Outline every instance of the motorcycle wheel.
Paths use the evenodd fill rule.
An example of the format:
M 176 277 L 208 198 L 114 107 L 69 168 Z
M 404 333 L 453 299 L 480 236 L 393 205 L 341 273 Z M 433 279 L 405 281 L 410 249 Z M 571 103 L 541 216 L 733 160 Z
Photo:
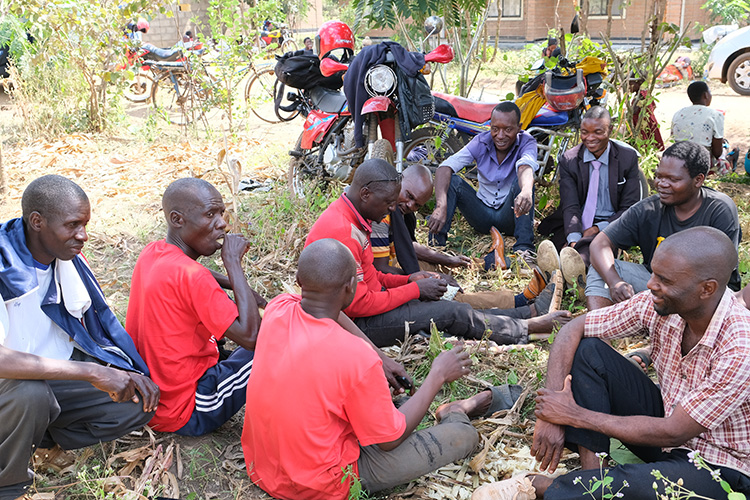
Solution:
M 244 94 L 246 103 L 255 116 L 268 123 L 279 123 L 281 120 L 277 116 L 274 109 L 274 88 L 276 81 L 276 76 L 273 67 L 268 67 L 257 69 L 254 76 L 250 79 L 246 85 Z
M 158 113 L 172 124 L 184 126 L 202 117 L 205 111 L 206 103 L 210 94 L 210 89 L 202 88 L 200 82 L 193 78 L 185 72 L 167 72 L 158 79 L 153 85 L 151 95 L 152 102 Z M 176 85 L 171 79 L 170 74 L 174 74 Z
M 123 97 L 132 102 L 137 103 L 147 102 L 150 99 L 154 83 L 154 79 L 150 76 L 144 73 L 137 73 L 127 82 L 127 86 L 123 93 Z
M 306 150 L 301 147 L 302 134 L 300 134 L 295 146 L 294 150 L 290 151 L 291 158 L 289 164 L 287 175 L 287 182 L 288 188 L 292 195 L 300 199 L 304 199 L 314 183 L 316 168 L 315 163 L 318 153 L 316 147 L 312 150 Z
M 386 161 L 393 166 L 394 163 L 394 154 L 393 149 L 390 143 L 387 139 L 379 139 L 374 143 L 371 157 L 377 159 L 381 159 Z
M 639 200 L 642 200 L 650 196 L 650 186 L 648 181 L 643 171 L 639 168 L 638 172 L 638 176 L 640 192 L 640 196 Z
M 461 149 L 464 145 L 459 137 L 454 135 L 449 136 L 446 141 L 438 141 L 441 134 L 436 127 L 422 127 L 412 132 L 411 136 L 411 140 L 406 146 L 404 152 L 405 164 L 421 163 L 429 167 L 434 174 L 441 162 Z M 411 154 L 413 159 L 408 159 Z

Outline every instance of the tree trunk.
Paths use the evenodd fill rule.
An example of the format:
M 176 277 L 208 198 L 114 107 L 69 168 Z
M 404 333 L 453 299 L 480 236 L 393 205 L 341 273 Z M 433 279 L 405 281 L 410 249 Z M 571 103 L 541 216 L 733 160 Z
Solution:
M 608 0 L 607 5 L 607 17 L 606 38 L 609 40 L 611 37 L 612 17 L 612 13 L 614 0 Z
M 583 36 L 588 36 L 588 29 L 587 24 L 589 13 L 590 4 L 589 6 L 589 0 L 583 0 L 582 3 L 580 13 L 580 31 Z
M 499 45 L 500 27 L 502 15 L 502 7 L 501 0 L 496 0 L 497 13 L 498 13 L 496 24 L 495 34 L 494 49 L 492 57 L 490 62 L 494 62 L 494 61 L 499 49 Z

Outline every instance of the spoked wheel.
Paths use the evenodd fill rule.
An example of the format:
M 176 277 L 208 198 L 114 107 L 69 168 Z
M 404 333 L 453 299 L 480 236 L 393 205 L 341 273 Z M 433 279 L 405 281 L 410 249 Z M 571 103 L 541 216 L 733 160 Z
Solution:
M 269 123 L 279 123 L 280 119 L 276 115 L 274 108 L 274 90 L 277 79 L 273 68 L 269 66 L 257 70 L 256 73 L 248 82 L 245 89 L 245 99 L 248 106 L 255 115 L 262 120 Z
M 128 82 L 123 94 L 126 99 L 132 102 L 139 103 L 148 101 L 151 96 L 154 81 L 152 77 L 144 73 L 138 72 Z
M 281 45 L 281 49 L 282 53 L 285 53 L 298 50 L 298 47 L 296 42 L 293 38 L 289 38 L 285 40 L 284 40 L 282 44 Z
M 314 165 L 318 152 L 317 148 L 310 150 L 306 150 L 301 147 L 302 134 L 300 135 L 294 149 L 290 153 L 291 158 L 289 164 L 287 176 L 288 188 L 293 195 L 303 200 L 319 179 L 315 172 Z
M 424 127 L 411 133 L 412 140 L 406 145 L 404 152 L 405 160 L 405 164 L 421 163 L 429 167 L 434 172 L 444 160 L 460 150 L 463 146 L 459 137 L 455 136 L 450 136 L 445 140 L 442 139 L 442 134 L 436 127 Z
M 204 114 L 206 102 L 210 94 L 210 90 L 202 88 L 199 82 L 185 72 L 172 72 L 165 74 L 154 83 L 151 94 L 152 101 L 158 113 L 165 117 L 170 123 L 177 125 L 186 125 L 200 118 Z
M 650 196 L 650 187 L 647 179 L 643 171 L 639 168 L 638 172 L 638 176 L 640 192 L 640 196 L 639 200 L 642 200 Z

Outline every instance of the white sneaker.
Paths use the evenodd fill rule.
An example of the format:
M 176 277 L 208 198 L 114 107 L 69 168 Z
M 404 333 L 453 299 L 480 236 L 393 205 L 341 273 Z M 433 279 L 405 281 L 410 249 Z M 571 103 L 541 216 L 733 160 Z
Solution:
M 509 479 L 484 485 L 473 492 L 471 500 L 535 500 L 537 495 L 533 486 L 528 472 L 524 472 Z

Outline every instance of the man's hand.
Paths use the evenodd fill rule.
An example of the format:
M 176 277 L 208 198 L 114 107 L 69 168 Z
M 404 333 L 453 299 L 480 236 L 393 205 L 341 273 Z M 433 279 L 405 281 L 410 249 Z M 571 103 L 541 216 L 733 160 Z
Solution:
M 531 450 L 531 454 L 535 457 L 540 466 L 540 471 L 545 471 L 554 472 L 558 466 L 564 447 L 564 429 L 563 427 L 538 418 L 536 422 Z
M 450 286 L 458 287 L 460 292 L 463 293 L 463 290 L 459 284 L 453 276 L 447 274 L 441 273 L 439 273 L 440 278 L 441 278 Z
M 472 363 L 468 353 L 464 351 L 464 346 L 462 342 L 458 342 L 451 351 L 444 351 L 433 361 L 430 372 L 438 373 L 442 377 L 443 383 L 450 383 L 462 377 L 470 374 L 470 368 Z
M 447 290 L 447 284 L 443 279 L 430 277 L 430 278 L 419 279 L 416 283 L 418 284 L 420 295 L 420 300 L 439 300 Z
M 592 237 L 599 233 L 600 231 L 598 227 L 599 226 L 594 225 L 593 226 L 583 231 L 582 235 L 584 236 L 582 237 Z
M 525 215 L 532 209 L 533 205 L 533 196 L 531 190 L 522 190 L 517 196 L 514 201 L 514 213 L 515 217 L 519 217 Z
M 249 249 L 250 245 L 249 241 L 242 235 L 235 233 L 227 233 L 225 236 L 221 251 L 221 257 L 223 262 L 231 261 L 240 262 L 242 258 Z
M 626 282 L 621 280 L 614 285 L 610 289 L 610 294 L 611 298 L 614 303 L 618 303 L 630 299 L 634 295 L 634 291 L 631 285 Z
M 381 357 L 384 372 L 389 384 L 394 390 L 394 394 L 399 394 L 404 393 L 406 388 L 399 383 L 396 377 L 403 377 L 409 381 L 412 385 L 410 393 L 414 393 L 413 381 L 402 365 L 383 353 L 380 357 Z
M 428 222 L 429 233 L 438 233 L 442 229 L 445 224 L 447 216 L 447 212 L 444 206 L 437 205 L 432 213 L 429 217 Z
M 580 414 L 582 409 L 575 401 L 572 393 L 571 386 L 572 376 L 568 374 L 564 381 L 563 387 L 561 391 L 556 391 L 544 388 L 537 391 L 535 415 L 539 418 L 551 423 L 561 425 L 571 425 L 576 416 Z
M 463 255 L 458 255 L 456 256 L 448 256 L 448 261 L 444 265 L 451 267 L 470 267 L 473 263 L 470 257 Z
M 143 407 L 146 412 L 154 411 L 158 404 L 160 392 L 158 387 L 148 378 L 138 374 L 99 365 L 95 365 L 97 371 L 95 377 L 91 382 L 94 387 L 107 393 L 114 402 L 121 402 L 130 401 L 137 403 L 140 401 L 136 391 L 140 392 L 144 399 Z
M 431 278 L 441 278 L 441 273 L 425 271 L 419 271 L 409 275 L 408 283 L 414 282 L 422 279 Z

